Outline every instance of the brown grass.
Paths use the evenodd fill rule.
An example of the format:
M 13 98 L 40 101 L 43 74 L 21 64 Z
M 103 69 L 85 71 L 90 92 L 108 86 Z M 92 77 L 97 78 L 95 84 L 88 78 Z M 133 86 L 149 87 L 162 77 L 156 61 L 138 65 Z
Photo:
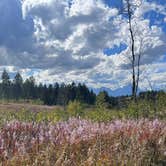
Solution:
M 24 110 L 22 109 L 33 111 L 50 111 L 58 109 L 62 109 L 61 108 L 60 106 L 53 106 L 37 105 L 29 103 L 6 103 L 2 104 L 1 102 L 0 106 L 0 110 L 4 110 L 15 111 Z

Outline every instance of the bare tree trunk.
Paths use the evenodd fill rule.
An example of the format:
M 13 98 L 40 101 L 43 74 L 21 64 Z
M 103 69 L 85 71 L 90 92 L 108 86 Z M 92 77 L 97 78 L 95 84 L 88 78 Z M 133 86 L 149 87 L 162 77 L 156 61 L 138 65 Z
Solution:
M 142 43 L 142 39 L 140 42 L 140 48 L 138 56 L 137 69 L 137 73 L 136 86 L 136 93 L 137 95 L 139 85 L 140 75 L 140 65 L 141 57 Z
M 136 92 L 137 87 L 136 89 L 137 85 L 136 79 L 135 64 L 136 59 L 135 56 L 135 43 L 133 31 L 132 26 L 132 16 L 131 5 L 129 0 L 126 0 L 127 4 L 127 10 L 128 18 L 129 28 L 131 40 L 131 46 L 132 62 L 132 96 L 134 101 L 136 102 L 136 96 L 137 90 Z

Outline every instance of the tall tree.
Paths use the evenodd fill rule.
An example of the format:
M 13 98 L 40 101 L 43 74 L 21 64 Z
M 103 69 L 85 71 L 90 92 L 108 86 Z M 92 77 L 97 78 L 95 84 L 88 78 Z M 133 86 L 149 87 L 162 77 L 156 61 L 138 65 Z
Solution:
M 127 15 L 128 22 L 129 34 L 131 41 L 131 56 L 129 58 L 131 62 L 132 70 L 132 96 L 135 102 L 136 102 L 136 98 L 138 90 L 140 77 L 140 63 L 141 59 L 142 39 L 140 41 L 140 45 L 139 52 L 136 51 L 136 38 L 133 24 L 134 16 L 134 11 L 140 7 L 142 3 L 142 0 L 136 0 L 138 1 L 130 0 L 123 0 L 125 14 Z
M 58 97 L 59 89 L 59 85 L 60 84 L 56 83 L 54 85 L 54 103 L 52 104 L 57 105 L 58 103 Z
M 71 101 L 77 100 L 77 101 L 89 104 L 94 104 L 95 102 L 96 95 L 94 94 L 92 90 L 90 92 L 88 88 L 85 84 L 80 84 L 80 82 L 77 86 L 74 82 L 70 84 L 66 84 L 62 83 L 60 86 L 58 83 L 47 85 L 39 84 L 38 86 L 35 82 L 35 78 L 32 76 L 24 81 L 20 73 L 18 72 L 11 83 L 9 75 L 6 70 L 4 70 L 2 74 L 2 81 L 0 84 L 0 98 L 7 99 L 13 99 L 17 100 L 21 99 L 42 100 L 44 104 L 49 105 L 60 105 L 64 106 L 65 109 L 70 100 Z
M 23 79 L 19 72 L 15 75 L 13 82 L 13 95 L 16 100 L 19 100 L 17 99 L 22 98 L 23 88 Z
M 35 99 L 37 96 L 37 92 L 36 94 L 37 90 L 35 83 L 35 79 L 32 75 L 30 78 L 26 79 L 25 83 L 23 84 L 24 90 L 24 97 L 27 99 Z
M 9 99 L 10 95 L 10 83 L 11 83 L 9 75 L 5 69 L 2 74 L 2 78 L 1 76 L 2 82 L 2 92 L 1 90 L 2 94 L 2 97 L 5 99 Z
M 70 101 L 74 101 L 76 98 L 76 85 L 73 81 L 72 84 L 70 84 L 68 88 L 69 92 L 69 99 Z
M 58 95 L 57 103 L 60 105 L 62 105 L 64 107 L 64 111 L 66 109 L 66 105 L 67 105 L 69 101 L 69 96 L 68 98 L 69 94 L 69 90 L 67 86 L 63 83 L 62 83 L 59 90 Z

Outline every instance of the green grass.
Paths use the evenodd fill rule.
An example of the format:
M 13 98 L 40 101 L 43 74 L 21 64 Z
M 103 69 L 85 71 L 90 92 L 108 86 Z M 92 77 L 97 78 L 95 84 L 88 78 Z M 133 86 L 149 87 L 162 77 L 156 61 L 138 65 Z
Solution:
M 44 126 L 49 127 L 52 125 L 57 125 L 57 122 L 62 121 L 62 124 L 66 124 L 63 132 L 61 127 L 59 131 L 55 128 L 54 132 L 58 132 L 58 135 L 63 139 L 68 127 L 75 126 L 65 139 L 73 136 L 72 132 L 79 135 L 80 129 L 84 128 L 88 130 L 90 136 L 91 132 L 91 128 L 96 129 L 96 124 L 100 124 L 105 125 L 110 124 L 115 125 L 116 119 L 128 119 L 130 120 L 121 120 L 127 124 L 132 121 L 130 119 L 135 119 L 139 118 L 139 121 L 135 120 L 131 122 L 136 124 L 137 133 L 134 134 L 136 130 L 133 127 L 129 128 L 123 128 L 112 133 L 103 135 L 98 135 L 86 141 L 82 141 L 78 143 L 72 144 L 65 143 L 65 144 L 56 145 L 52 142 L 44 144 L 35 144 L 32 148 L 30 152 L 25 155 L 13 154 L 13 157 L 9 158 L 0 158 L 2 165 L 35 165 L 33 166 L 42 165 L 84 165 L 82 166 L 91 165 L 133 165 L 134 161 L 136 165 L 161 165 L 166 163 L 165 158 L 165 149 L 166 145 L 165 143 L 166 137 L 165 132 L 165 128 L 161 127 L 153 127 L 156 122 L 156 120 L 150 121 L 144 120 L 144 118 L 153 119 L 159 119 L 157 121 L 161 126 L 165 126 L 166 114 L 166 109 L 165 100 L 158 102 L 157 109 L 154 103 L 141 100 L 137 104 L 130 102 L 126 108 L 120 109 L 110 109 L 92 106 L 88 106 L 76 101 L 70 103 L 65 109 L 56 107 L 49 110 L 45 110 L 45 107 L 40 105 L 35 106 L 35 111 L 30 109 L 34 107 L 25 108 L 18 110 L 13 106 L 17 106 L 11 104 L 12 110 L 6 109 L 0 110 L 0 123 L 1 131 L 7 134 L 3 134 L 1 135 L 6 136 L 5 141 L 7 149 L 12 149 L 11 143 L 14 143 L 13 138 L 15 138 L 15 134 L 11 137 L 8 133 L 12 134 L 14 130 L 12 126 L 9 130 L 5 128 L 5 124 L 11 124 L 17 120 L 19 125 L 15 132 L 18 134 L 17 139 L 27 138 L 28 133 L 31 136 L 39 130 L 30 131 L 21 126 L 32 124 L 32 126 Z M 85 124 L 81 119 L 91 119 Z M 146 128 L 145 123 L 151 123 Z M 105 123 L 92 123 L 95 122 L 107 122 Z M 120 121 L 117 120 L 117 128 Z M 139 131 L 143 131 L 141 137 L 138 136 L 142 133 Z M 141 126 L 139 122 L 143 122 Z M 153 130 L 149 130 L 151 126 Z M 40 111 L 36 110 L 39 108 Z M 77 137 L 75 137 L 76 141 Z
M 90 119 L 93 121 L 102 122 L 106 122 L 110 121 L 114 119 L 130 119 L 145 118 L 156 119 L 154 118 L 162 119 L 166 120 L 166 107 L 163 103 L 159 105 L 158 105 L 157 109 L 154 109 L 154 107 L 153 103 L 142 101 L 141 101 L 137 104 L 132 103 L 132 102 L 128 104 L 128 107 L 121 109 L 107 109 L 97 108 L 94 106 L 88 107 L 88 106 L 75 101 L 76 102 L 71 102 L 66 108 L 65 110 L 60 107 L 54 108 L 56 109 L 38 111 L 28 110 L 24 108 L 20 110 L 0 110 L 0 124 L 1 126 L 7 122 L 14 120 L 16 120 L 24 122 L 38 122 L 36 123 L 44 122 L 48 123 L 50 122 L 54 123 L 59 121 L 63 121 L 68 119 L 71 117 L 79 117 L 85 119 Z

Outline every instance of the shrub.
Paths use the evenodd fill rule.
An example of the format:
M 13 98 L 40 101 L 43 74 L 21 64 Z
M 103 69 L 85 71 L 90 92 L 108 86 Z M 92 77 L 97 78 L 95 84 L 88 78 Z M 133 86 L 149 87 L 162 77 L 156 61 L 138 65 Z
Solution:
M 100 111 L 106 110 L 109 106 L 109 97 L 106 91 L 102 91 L 104 92 L 101 92 L 97 95 L 96 100 L 96 108 Z
M 67 111 L 69 115 L 70 116 L 79 117 L 84 115 L 83 107 L 83 103 L 82 105 L 79 101 L 74 100 L 76 101 L 70 102 L 69 103 L 67 107 Z

